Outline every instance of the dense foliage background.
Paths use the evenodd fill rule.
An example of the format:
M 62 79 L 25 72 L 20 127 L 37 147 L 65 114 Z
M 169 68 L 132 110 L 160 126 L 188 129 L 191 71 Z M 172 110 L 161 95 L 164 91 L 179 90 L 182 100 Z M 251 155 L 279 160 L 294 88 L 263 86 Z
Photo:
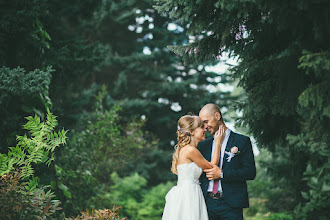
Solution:
M 237 105 L 243 112 L 242 123 L 247 126 L 257 141 L 259 147 L 267 148 L 272 154 L 272 158 L 264 163 L 277 186 L 281 186 L 281 196 L 277 199 L 278 205 L 277 209 L 295 210 L 295 216 L 300 219 L 328 218 L 329 198 L 329 158 L 330 154 L 329 143 L 329 125 L 330 108 L 329 95 L 330 45 L 328 39 L 330 33 L 329 24 L 329 1 L 202 1 L 190 1 L 158 0 L 156 8 L 160 11 L 181 22 L 188 27 L 187 32 L 195 37 L 196 41 L 183 46 L 172 46 L 171 50 L 184 56 L 184 60 L 188 63 L 216 58 L 223 51 L 227 50 L 240 58 L 240 64 L 233 69 L 234 77 L 240 79 L 240 84 L 246 92 L 246 99 Z M 205 13 L 206 9 L 212 13 Z
M 1 195 L 11 195 L 12 202 L 1 210 L 0 216 L 19 216 L 62 217 L 77 216 L 86 209 L 105 209 L 98 212 L 83 212 L 81 216 L 97 214 L 119 218 L 116 206 L 123 206 L 119 216 L 131 219 L 160 219 L 166 193 L 175 183 L 176 176 L 170 173 L 171 154 L 175 140 L 176 123 L 179 117 L 190 112 L 196 114 L 205 103 L 213 102 L 221 106 L 227 123 L 237 119 L 236 130 L 254 137 L 261 153 L 256 156 L 258 174 L 256 180 L 249 182 L 251 208 L 245 211 L 245 218 L 292 219 L 328 218 L 330 182 L 329 171 L 329 73 L 329 1 L 282 1 L 212 1 L 132 0 L 122 1 L 100 0 L 65 1 L 49 0 L 21 1 L 17 0 L 7 1 L 0 0 L 0 115 Z M 57 148 L 38 148 L 43 139 L 52 140 L 52 131 L 48 130 L 50 136 L 40 136 L 35 145 L 30 145 L 40 133 L 34 135 L 42 126 L 26 127 L 31 134 L 24 139 L 27 147 L 20 145 L 16 136 L 24 137 L 22 126 L 28 120 L 48 124 L 50 112 L 58 117 L 52 128 L 59 127 L 65 141 L 58 143 Z M 28 161 L 33 171 L 30 176 L 24 176 L 23 169 L 8 171 L 7 167 L 20 168 L 7 162 L 30 149 L 38 149 L 38 158 L 28 153 L 19 161 Z M 228 70 L 213 72 L 209 70 L 212 65 L 222 66 L 226 61 L 224 53 L 237 58 L 239 63 Z M 244 113 L 238 118 L 236 109 Z M 51 186 L 51 191 L 45 191 L 47 185 Z M 43 201 L 35 207 L 35 201 Z

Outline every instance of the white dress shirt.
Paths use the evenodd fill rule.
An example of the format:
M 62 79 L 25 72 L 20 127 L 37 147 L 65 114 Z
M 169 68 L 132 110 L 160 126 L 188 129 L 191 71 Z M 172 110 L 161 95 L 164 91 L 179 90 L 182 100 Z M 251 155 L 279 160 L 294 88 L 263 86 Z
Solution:
M 226 148 L 227 144 L 231 131 L 232 130 L 228 129 L 225 132 L 225 136 L 221 146 L 220 159 L 220 169 L 222 169 L 224 153 Z M 208 188 L 208 192 L 212 192 L 214 181 L 215 180 L 210 180 Z M 212 154 L 211 152 L 212 158 L 214 153 L 215 147 L 215 142 L 213 139 L 212 148 Z M 219 179 L 218 191 L 221 192 L 222 192 L 221 179 Z

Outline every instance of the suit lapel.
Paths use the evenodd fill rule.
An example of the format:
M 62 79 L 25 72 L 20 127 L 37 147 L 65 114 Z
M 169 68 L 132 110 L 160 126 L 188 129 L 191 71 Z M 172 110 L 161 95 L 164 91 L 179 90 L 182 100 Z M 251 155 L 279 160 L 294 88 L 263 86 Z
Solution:
M 205 158 L 207 161 L 211 161 L 212 151 L 213 141 L 213 137 L 210 141 L 210 147 L 207 147 L 206 149 Z
M 225 151 L 229 152 L 232 147 L 234 139 L 234 137 L 235 133 L 232 131 L 231 131 L 226 147 Z M 224 155 L 223 160 L 223 164 L 222 168 L 224 168 L 225 164 L 227 164 L 227 160 L 226 160 L 228 156 L 225 152 Z

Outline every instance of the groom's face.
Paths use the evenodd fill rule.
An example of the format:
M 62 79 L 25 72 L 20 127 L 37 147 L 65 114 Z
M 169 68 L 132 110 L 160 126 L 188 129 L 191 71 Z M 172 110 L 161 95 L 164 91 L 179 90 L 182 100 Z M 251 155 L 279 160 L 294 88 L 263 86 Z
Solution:
M 205 111 L 201 111 L 199 115 L 199 117 L 203 120 L 204 124 L 204 129 L 209 131 L 212 135 L 213 134 L 219 129 L 219 120 L 215 117 L 217 116 L 209 113 L 210 112 Z

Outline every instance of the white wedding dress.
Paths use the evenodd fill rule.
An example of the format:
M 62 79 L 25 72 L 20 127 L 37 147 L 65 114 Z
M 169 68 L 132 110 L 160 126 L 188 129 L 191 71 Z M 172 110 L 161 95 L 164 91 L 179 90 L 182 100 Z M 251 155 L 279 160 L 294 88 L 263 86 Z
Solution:
M 207 208 L 205 202 L 199 182 L 199 178 L 202 173 L 202 169 L 193 162 L 192 163 L 182 164 L 177 166 L 178 178 L 177 186 L 174 186 L 167 194 L 165 198 L 166 202 L 165 207 L 163 213 L 162 220 L 208 220 Z

